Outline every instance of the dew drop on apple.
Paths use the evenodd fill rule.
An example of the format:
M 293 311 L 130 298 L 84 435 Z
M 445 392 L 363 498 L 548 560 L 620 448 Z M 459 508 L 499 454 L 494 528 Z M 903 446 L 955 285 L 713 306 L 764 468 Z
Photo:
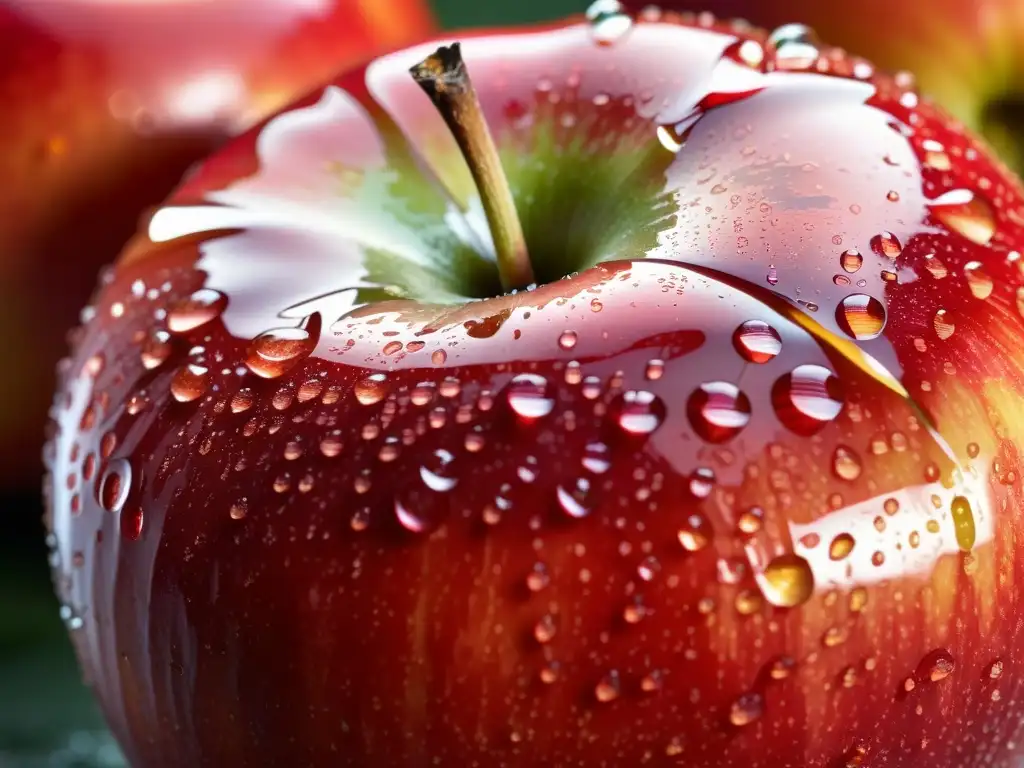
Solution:
M 151 370 L 157 368 L 167 360 L 173 350 L 170 340 L 170 334 L 162 330 L 157 330 L 143 341 L 140 351 L 140 357 L 144 368 Z
M 655 556 L 648 556 L 641 561 L 637 568 L 637 573 L 643 581 L 649 582 L 653 581 L 660 571 L 662 567 L 660 562 Z
M 952 336 L 955 330 L 955 322 L 950 312 L 945 309 L 938 309 L 933 317 L 933 327 L 938 338 L 942 340 L 946 340 Z
M 888 259 L 894 262 L 902 253 L 903 248 L 898 238 L 890 232 L 884 231 L 872 237 L 870 244 L 873 251 L 878 255 Z
M 420 468 L 420 476 L 424 484 L 433 491 L 444 493 L 452 490 L 458 484 L 458 478 L 452 471 L 451 465 L 454 460 L 454 454 L 444 449 L 438 449 L 433 452 Z
M 764 510 L 758 506 L 753 506 L 746 509 L 742 512 L 737 520 L 737 528 L 740 533 L 749 536 L 754 535 L 762 530 L 764 523 Z
M 917 671 L 918 678 L 933 683 L 944 680 L 952 674 L 956 666 L 955 658 L 947 649 L 936 649 L 922 659 Z
M 707 442 L 720 443 L 732 439 L 748 424 L 751 413 L 751 405 L 748 397 L 735 385 L 729 382 L 716 381 L 701 384 L 691 395 L 687 404 L 687 414 L 692 427 L 699 436 Z
M 805 70 L 812 66 L 818 58 L 819 54 L 817 37 L 813 30 L 806 26 L 801 24 L 792 23 L 781 26 L 772 31 L 767 42 L 772 55 L 770 59 L 770 63 L 774 69 L 797 70 Z
M 634 435 L 646 435 L 655 431 L 663 423 L 666 413 L 666 409 L 663 402 L 657 395 L 645 390 L 631 390 L 618 395 L 612 405 L 612 411 L 617 424 L 624 432 Z
M 518 375 L 511 380 L 506 391 L 506 397 L 511 408 L 519 417 L 527 421 L 532 421 L 546 416 L 554 409 L 555 399 L 550 395 L 548 382 L 543 376 L 528 373 Z
M 663 360 L 659 359 L 650 359 L 645 366 L 644 378 L 649 381 L 654 381 L 658 380 L 663 376 L 665 369 L 665 364 Z
M 579 337 L 575 331 L 567 330 L 561 333 L 558 339 L 558 343 L 559 347 L 565 350 L 572 350 L 576 345 Z
M 835 536 L 829 546 L 829 555 L 831 560 L 836 561 L 840 561 L 846 558 L 853 550 L 855 546 L 855 539 L 851 534 L 844 532 Z
M 249 388 L 242 388 L 232 396 L 230 403 L 230 408 L 233 413 L 241 413 L 246 411 L 254 405 L 255 397 L 254 392 Z
M 968 552 L 973 549 L 976 538 L 976 528 L 974 514 L 969 501 L 963 496 L 956 496 L 953 500 L 950 507 L 956 540 L 961 551 Z
M 844 401 L 843 389 L 839 380 L 828 368 L 814 364 L 805 364 L 797 367 L 790 373 L 778 378 L 772 389 L 772 403 L 777 416 L 786 427 L 795 433 L 807 436 L 815 433 L 837 417 L 842 409 Z
M 84 620 L 70 605 L 62 604 L 59 609 L 59 616 L 69 631 L 79 631 L 84 625 Z
M 772 559 L 765 568 L 760 581 L 761 590 L 765 598 L 773 605 L 780 607 L 794 607 L 800 605 L 808 600 L 814 590 L 814 577 L 809 564 L 802 556 L 787 552 Z
M 144 527 L 144 512 L 142 508 L 137 507 L 122 509 L 119 520 L 119 527 L 121 535 L 124 539 L 131 541 L 136 541 L 141 538 Z
M 413 533 L 423 533 L 427 531 L 432 527 L 428 518 L 419 514 L 412 506 L 396 498 L 394 503 L 394 507 L 396 518 L 403 528 Z
M 586 12 L 586 19 L 589 25 L 592 38 L 600 45 L 611 45 L 622 39 L 631 30 L 633 22 L 631 17 L 627 14 L 619 0 L 596 0 L 588 8 Z
M 734 347 L 743 359 L 749 362 L 760 364 L 766 363 L 773 359 L 781 352 L 782 344 L 781 337 L 776 329 L 764 321 L 756 320 L 750 320 L 741 324 L 735 331 L 732 338 Z
M 848 273 L 855 273 L 863 266 L 863 255 L 856 249 L 848 249 L 841 254 L 840 259 L 841 268 Z
M 835 450 L 833 454 L 832 465 L 835 476 L 842 480 L 851 481 L 856 480 L 860 475 L 862 471 L 862 466 L 860 458 L 855 451 L 846 446 L 840 445 Z
M 979 245 L 987 245 L 994 235 L 996 224 L 994 211 L 989 201 L 967 189 L 957 189 L 946 192 L 928 203 L 933 217 L 948 229 Z
M 187 298 L 173 303 L 168 310 L 166 319 L 168 329 L 173 333 L 186 333 L 202 326 L 220 316 L 227 305 L 227 297 L 222 293 L 216 290 L 208 288 L 203 288 L 196 291 Z
M 229 517 L 233 520 L 241 520 L 245 518 L 248 513 L 248 499 L 244 497 L 238 500 L 229 507 Z
M 611 670 L 595 686 L 594 693 L 597 700 L 602 703 L 607 703 L 613 701 L 620 695 L 621 689 L 621 683 L 620 676 L 617 670 Z
M 677 533 L 678 540 L 683 549 L 689 552 L 697 552 L 705 548 L 710 541 L 712 536 L 711 526 L 703 515 L 694 513 L 687 516 L 680 527 Z
M 547 567 L 542 562 L 536 562 L 527 575 L 526 580 L 526 584 L 529 591 L 533 593 L 539 592 L 546 588 L 550 583 L 550 576 Z
M 571 518 L 582 519 L 591 513 L 591 500 L 592 484 L 585 478 L 578 478 L 574 481 L 558 485 L 556 489 L 556 497 L 560 507 Z
M 125 459 L 119 459 L 110 462 L 100 481 L 98 490 L 100 504 L 107 512 L 119 512 L 127 499 L 132 477 L 130 464 Z
M 994 283 L 991 277 L 987 273 L 980 261 L 970 261 L 964 267 L 964 274 L 970 291 L 973 296 L 978 299 L 983 300 L 987 299 L 992 294 L 994 287 Z
M 737 727 L 744 727 L 756 721 L 763 715 L 764 705 L 762 696 L 756 692 L 749 692 L 743 694 L 734 701 L 730 708 L 729 717 L 731 723 Z
M 196 364 L 186 364 L 176 371 L 170 385 L 170 390 L 174 399 L 182 403 L 192 402 L 205 394 L 209 385 L 209 375 L 206 367 Z
M 596 441 L 587 444 L 584 449 L 583 456 L 581 460 L 582 466 L 591 473 L 600 474 L 607 472 L 611 465 L 611 455 L 609 447 L 604 443 Z
M 381 401 L 387 393 L 388 388 L 386 375 L 382 373 L 375 373 L 360 379 L 355 385 L 353 391 L 356 398 L 361 405 L 372 405 Z
M 555 636 L 557 632 L 557 627 L 554 619 L 550 614 L 546 614 L 534 625 L 533 634 L 538 643 L 545 644 L 550 642 Z
M 837 306 L 835 315 L 838 326 L 849 336 L 860 341 L 873 339 L 880 335 L 885 326 L 886 320 L 886 310 L 879 300 L 866 294 L 852 294 L 845 297 Z
M 296 327 L 287 327 L 268 330 L 256 337 L 249 346 L 244 364 L 248 369 L 262 378 L 271 379 L 281 376 L 310 354 L 316 346 L 317 340 L 306 328 Z

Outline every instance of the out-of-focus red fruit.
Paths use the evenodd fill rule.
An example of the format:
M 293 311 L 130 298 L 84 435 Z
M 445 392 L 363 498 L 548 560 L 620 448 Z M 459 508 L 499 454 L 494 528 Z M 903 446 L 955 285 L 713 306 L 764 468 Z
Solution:
M 1004 766 L 1021 750 L 1021 495 L 1024 200 L 1020 184 L 946 114 L 887 76 L 801 37 L 715 23 L 694 27 L 649 11 L 633 19 L 602 2 L 585 22 L 462 36 L 463 52 L 507 172 L 539 287 L 502 294 L 478 195 L 447 127 L 407 72 L 434 44 L 379 57 L 214 155 L 152 218 L 104 280 L 62 372 L 47 460 L 56 581 L 83 668 L 134 766 L 536 765 L 831 766 Z
M 0 485 L 22 485 L 38 464 L 38 425 L 46 409 L 45 383 L 64 343 L 64 335 L 98 270 L 133 232 L 143 211 L 166 196 L 189 166 L 225 138 L 324 81 L 335 72 L 380 51 L 421 38 L 432 26 L 424 4 L 416 0 L 314 0 L 1 0 L 0 9 L 0 179 L 0 333 L 6 339 L 11 369 L 0 384 Z
M 824 3 L 811 0 L 717 0 L 714 6 L 720 15 L 746 19 L 754 24 L 771 27 L 799 21 L 815 30 L 824 39 L 864 56 L 882 68 L 900 72 L 899 78 L 909 84 L 916 80 L 918 90 L 932 98 L 994 146 L 1000 158 L 1019 173 L 1024 169 L 1024 59 L 1018 54 L 1024 43 L 1024 5 L 1014 0 L 938 0 L 930 3 L 917 0 L 867 0 L 855 3 Z M 694 0 L 668 0 L 658 5 L 667 10 L 684 11 L 686 18 L 695 23 L 704 7 Z M 639 9 L 645 4 L 635 0 L 630 4 Z

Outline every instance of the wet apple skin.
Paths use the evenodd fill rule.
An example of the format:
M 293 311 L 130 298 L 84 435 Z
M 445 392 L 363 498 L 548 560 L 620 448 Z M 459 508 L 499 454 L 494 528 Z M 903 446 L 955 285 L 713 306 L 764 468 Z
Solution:
M 0 241 L 2 282 L 0 328 L 11 340 L 11 354 L 20 360 L 20 375 L 5 377 L 0 392 L 5 401 L 20 404 L 4 413 L 1 481 L 7 489 L 23 489 L 24 476 L 38 471 L 39 431 L 50 397 L 36 382 L 52 382 L 52 366 L 66 348 L 66 330 L 73 324 L 100 267 L 108 265 L 138 225 L 140 216 L 167 196 L 188 169 L 226 139 L 350 65 L 380 51 L 416 40 L 434 28 L 427 9 L 413 0 L 386 0 L 369 4 L 356 14 L 353 0 L 333 0 L 316 8 L 278 0 L 191 2 L 122 2 L 4 0 L 0 5 L 0 91 L 5 117 L 0 128 Z
M 934 106 L 916 103 L 883 75 L 851 86 L 848 58 L 833 56 L 831 77 L 777 72 L 749 95 L 703 114 L 679 153 L 643 173 L 663 174 L 677 204 L 643 258 L 620 258 L 527 293 L 446 309 L 407 302 L 357 307 L 337 318 L 320 304 L 316 347 L 284 361 L 282 374 L 266 379 L 245 368 L 258 333 L 298 322 L 288 309 L 335 286 L 320 245 L 350 256 L 349 240 L 291 240 L 276 230 L 206 234 L 158 243 L 140 235 L 103 283 L 62 375 L 48 457 L 56 579 L 84 670 L 133 765 L 396 765 L 495 760 L 509 764 L 747 766 L 1004 765 L 1018 750 L 1018 469 L 1019 309 L 1020 184 Z M 652 89 L 679 96 L 731 46 L 735 29 L 698 30 L 661 21 L 640 24 L 607 51 L 576 26 L 466 38 L 463 50 L 501 146 L 535 149 L 522 115 L 563 125 L 608 105 L 628 145 L 654 133 L 656 115 L 635 114 Z M 280 134 L 279 155 L 255 156 L 273 121 L 227 148 L 188 180 L 168 207 L 191 205 L 212 191 L 319 182 L 322 160 L 383 162 L 409 184 L 430 186 L 408 160 L 402 132 L 448 189 L 459 190 L 462 173 L 424 101 L 408 97 L 397 56 L 337 81 L 357 105 Z M 885 327 L 872 339 L 852 339 L 840 321 L 849 294 L 871 295 L 884 304 Z M 153 341 L 202 287 L 223 292 L 227 306 L 206 323 Z M 790 608 L 784 603 L 801 582 L 772 583 L 768 565 L 795 553 L 813 572 L 813 592 Z M 759 364 L 734 341 L 738 327 L 757 319 L 777 332 L 780 348 Z M 736 386 L 750 409 L 695 410 L 695 392 L 716 381 Z M 831 373 L 827 385 L 794 402 L 789 381 L 809 365 Z M 958 217 L 927 202 L 961 187 L 985 200 Z M 856 247 L 864 266 L 847 273 L 841 254 Z M 844 315 L 850 327 L 874 332 L 871 316 Z M 706 419 L 739 432 L 717 443 Z M 853 531 L 854 547 L 845 556 L 835 537 Z M 899 242 L 899 254 L 888 259 L 882 233 Z M 661 42 L 680 58 L 667 68 Z

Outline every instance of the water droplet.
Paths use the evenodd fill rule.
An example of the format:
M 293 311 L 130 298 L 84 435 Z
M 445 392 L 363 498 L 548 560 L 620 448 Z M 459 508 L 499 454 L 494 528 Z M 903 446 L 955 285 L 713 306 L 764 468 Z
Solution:
M 193 293 L 188 298 L 174 302 L 168 310 L 166 319 L 168 329 L 173 333 L 186 333 L 206 324 L 221 315 L 227 305 L 227 297 L 220 292 L 209 288 L 202 288 Z
M 570 330 L 566 330 L 561 333 L 558 340 L 559 347 L 565 350 L 572 350 L 576 345 L 578 340 L 578 336 L 576 332 Z
M 420 475 L 423 482 L 427 487 L 434 491 L 443 493 L 451 490 L 458 484 L 458 478 L 454 473 L 450 465 L 454 460 L 454 455 L 445 449 L 439 449 L 434 451 L 420 468 Z
M 579 519 L 588 516 L 591 511 L 590 497 L 591 489 L 591 483 L 585 478 L 579 478 L 573 483 L 559 485 L 556 490 L 557 500 L 563 511 L 571 517 Z
M 762 529 L 764 522 L 764 511 L 761 507 L 753 506 L 743 511 L 737 521 L 737 527 L 740 533 L 747 535 L 753 535 L 757 533 Z
M 611 45 L 622 39 L 632 27 L 632 20 L 618 0 L 596 0 L 588 8 L 586 12 L 586 18 L 589 23 L 592 38 L 600 45 Z
M 182 403 L 192 402 L 202 396 L 206 391 L 209 385 L 208 369 L 203 366 L 195 364 L 188 364 L 178 369 L 173 378 L 170 385 L 170 391 L 175 400 Z
M 526 578 L 527 588 L 532 592 L 536 593 L 546 588 L 550 583 L 550 576 L 546 567 L 543 563 L 536 562 Z
M 762 595 L 755 590 L 747 589 L 742 589 L 735 595 L 734 605 L 737 611 L 740 615 L 747 616 L 751 615 L 760 610 L 763 603 Z
M 775 557 L 765 568 L 760 586 L 765 598 L 773 605 L 780 607 L 795 607 L 805 602 L 812 594 L 814 587 L 814 576 L 809 564 L 804 558 L 792 553 L 787 553 Z
M 993 680 L 1000 678 L 1003 672 L 1004 665 L 1002 661 L 997 659 L 990 664 L 987 670 L 988 677 Z
M 119 512 L 127 499 L 131 483 L 131 467 L 125 459 L 112 461 L 104 473 L 99 485 L 99 500 L 102 507 L 109 512 Z
M 734 437 L 746 426 L 750 419 L 751 409 L 749 398 L 733 384 L 728 382 L 717 381 L 702 384 L 691 394 L 687 406 L 687 412 L 691 425 L 700 437 L 708 442 L 717 443 L 725 442 Z
M 768 46 L 775 52 L 770 61 L 773 68 L 791 70 L 804 70 L 810 68 L 818 58 L 819 54 L 817 38 L 813 30 L 803 24 L 785 24 L 772 31 L 768 39 Z
M 606 703 L 611 702 L 619 696 L 621 688 L 620 676 L 616 670 L 612 670 L 599 681 L 595 687 L 595 696 L 599 702 Z
M 774 680 L 784 680 L 791 676 L 796 667 L 796 662 L 792 657 L 783 655 L 772 660 L 769 666 L 769 676 Z
M 855 273 L 860 269 L 863 263 L 863 257 L 857 249 L 850 249 L 841 253 L 840 260 L 842 268 L 848 273 Z
M 643 435 L 650 434 L 660 426 L 666 416 L 666 409 L 661 399 L 649 391 L 643 390 L 631 390 L 618 395 L 612 405 L 612 409 L 616 422 L 623 431 L 636 435 Z
M 405 529 L 413 533 L 424 533 L 433 529 L 435 524 L 432 518 L 418 512 L 414 505 L 403 502 L 396 498 L 394 504 L 394 508 L 397 520 Z
M 929 202 L 929 207 L 934 218 L 950 230 L 979 245 L 987 245 L 995 233 L 996 220 L 992 206 L 986 199 L 966 189 L 954 189 Z
M 652 359 L 647 362 L 645 369 L 645 379 L 649 381 L 654 381 L 658 380 L 663 376 L 665 368 L 664 360 L 656 359 Z
M 773 266 L 769 264 L 769 268 L 766 274 L 766 282 L 773 286 L 777 285 L 779 281 L 778 270 Z
M 932 277 L 937 280 L 945 278 L 948 274 L 948 269 L 944 262 L 938 257 L 934 253 L 925 255 L 925 267 Z
M 971 506 L 968 500 L 962 496 L 956 496 L 951 503 L 951 510 L 956 540 L 959 548 L 966 553 L 973 549 L 976 538 L 976 531 L 975 520 Z
M 761 695 L 755 692 L 750 692 L 742 695 L 734 701 L 730 709 L 729 718 L 731 723 L 737 727 L 747 726 L 760 718 L 763 714 L 763 699 Z
M 248 513 L 248 503 L 247 498 L 243 497 L 236 502 L 232 504 L 229 510 L 229 515 L 232 520 L 239 520 L 245 518 Z
M 546 614 L 535 624 L 533 632 L 535 638 L 539 643 L 544 644 L 548 643 L 555 637 L 557 630 L 556 624 L 554 619 L 550 614 Z
M 153 333 L 144 341 L 140 350 L 140 357 L 144 368 L 151 371 L 163 364 L 168 358 L 172 351 L 170 336 L 166 331 L 158 330 Z
M 648 556 L 637 566 L 637 573 L 643 581 L 649 582 L 653 580 L 661 570 L 661 563 L 653 556 Z
M 933 327 L 938 338 L 942 340 L 946 340 L 952 336 L 955 330 L 955 322 L 950 312 L 944 309 L 938 309 L 933 318 Z
M 781 352 L 782 342 L 779 333 L 768 323 L 758 320 L 749 320 L 740 325 L 733 334 L 733 344 L 739 355 L 749 362 L 761 364 L 766 363 L 773 359 Z
M 837 561 L 845 559 L 853 550 L 855 546 L 855 541 L 853 536 L 845 532 L 837 535 L 832 541 L 829 548 L 829 555 L 832 560 Z
M 871 248 L 875 253 L 888 259 L 894 261 L 902 254 L 902 245 L 897 237 L 888 231 L 884 231 L 872 237 L 870 242 Z
M 141 507 L 134 507 L 134 508 L 122 510 L 120 517 L 120 533 L 123 538 L 130 541 L 136 541 L 141 538 L 144 526 L 144 513 Z
M 874 297 L 864 294 L 851 294 L 843 299 L 837 306 L 835 315 L 838 326 L 848 335 L 857 340 L 868 340 L 873 339 L 880 335 L 886 324 L 886 312 L 882 303 Z
M 318 333 L 302 327 L 286 327 L 268 330 L 255 338 L 249 346 L 245 362 L 246 367 L 255 374 L 264 378 L 271 379 L 281 376 L 310 354 L 316 346 Z
M 954 657 L 946 649 L 936 649 L 923 658 L 918 669 L 918 678 L 934 683 L 945 679 L 954 671 L 956 664 Z
M 545 378 L 536 374 L 519 374 L 510 382 L 506 391 L 506 397 L 511 408 L 519 417 L 527 421 L 532 421 L 548 415 L 554 409 L 555 401 L 549 393 L 549 385 Z
M 781 422 L 793 432 L 807 436 L 815 433 L 838 416 L 843 407 L 844 395 L 840 381 L 831 371 L 819 365 L 807 364 L 796 367 L 792 372 L 778 379 L 772 388 L 772 402 L 777 415 Z
M 712 535 L 712 529 L 706 518 L 697 514 L 689 514 L 678 531 L 677 536 L 680 543 L 684 549 L 690 552 L 696 552 L 702 550 L 710 542 Z
M 581 463 L 585 469 L 595 474 L 602 474 L 610 468 L 611 464 L 611 457 L 609 447 L 602 442 L 593 442 L 586 445 Z
M 838 478 L 849 481 L 856 480 L 860 475 L 862 471 L 862 466 L 858 455 L 851 449 L 845 446 L 839 445 L 835 450 L 833 456 L 833 471 Z
M 383 373 L 376 373 L 365 377 L 358 381 L 355 385 L 353 391 L 358 402 L 364 405 L 372 405 L 381 401 L 387 393 L 388 388 L 387 383 L 387 376 Z
M 974 297 L 981 300 L 987 299 L 993 291 L 994 285 L 992 278 L 988 275 L 979 261 L 970 261 L 964 267 L 964 273 L 969 289 Z

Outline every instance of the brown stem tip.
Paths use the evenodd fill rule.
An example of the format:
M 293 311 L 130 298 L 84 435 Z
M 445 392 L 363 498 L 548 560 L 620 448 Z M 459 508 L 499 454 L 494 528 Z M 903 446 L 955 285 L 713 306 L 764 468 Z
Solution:
M 523 232 L 506 175 L 461 54 L 459 42 L 443 47 L 409 69 L 412 76 L 430 98 L 448 126 L 466 161 L 478 189 L 495 245 L 498 270 L 504 289 L 509 290 L 523 288 L 535 282 Z

